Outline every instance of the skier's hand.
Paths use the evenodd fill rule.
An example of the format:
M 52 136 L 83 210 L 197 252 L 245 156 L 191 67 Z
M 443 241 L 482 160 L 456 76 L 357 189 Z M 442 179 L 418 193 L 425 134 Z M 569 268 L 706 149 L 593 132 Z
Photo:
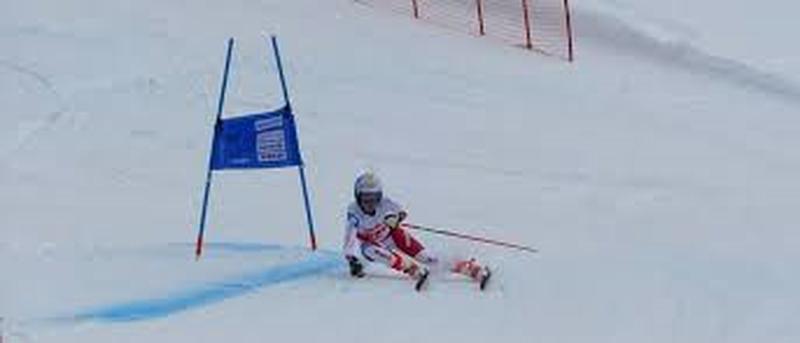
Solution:
M 384 224 L 390 228 L 395 229 L 399 227 L 402 221 L 406 218 L 407 214 L 405 211 L 394 214 L 394 213 L 386 215 L 384 218 Z
M 350 273 L 352 277 L 361 278 L 365 276 L 365 273 L 363 269 L 363 264 L 359 261 L 357 257 L 351 255 L 347 255 L 346 258 L 348 262 L 350 270 Z

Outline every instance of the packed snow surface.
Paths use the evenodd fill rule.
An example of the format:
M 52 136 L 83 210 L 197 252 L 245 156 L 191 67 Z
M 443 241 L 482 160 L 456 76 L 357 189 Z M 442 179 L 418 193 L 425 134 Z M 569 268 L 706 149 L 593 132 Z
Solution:
M 795 1 L 586 0 L 573 2 L 578 62 L 571 64 L 496 41 L 470 36 L 345 0 L 231 1 L 9 0 L 0 14 L 0 291 L 3 342 L 407 342 L 797 342 L 800 338 L 800 252 L 797 248 L 797 200 L 800 193 L 800 49 L 794 44 L 799 6 Z M 357 172 L 374 169 L 382 176 L 389 195 L 409 207 L 410 221 L 535 246 L 541 253 L 530 254 L 424 234 L 419 235 L 437 253 L 475 256 L 496 268 L 496 277 L 486 293 L 455 277 L 437 276 L 424 293 L 414 292 L 410 282 L 373 265 L 369 279 L 350 280 L 339 253 L 347 204 Z M 315 254 L 306 249 L 306 229 L 295 169 L 218 173 L 214 180 L 205 256 L 196 262 L 192 254 L 227 37 L 237 37 L 226 116 L 278 108 L 282 99 L 267 37 L 280 36 L 308 174 L 321 247 Z

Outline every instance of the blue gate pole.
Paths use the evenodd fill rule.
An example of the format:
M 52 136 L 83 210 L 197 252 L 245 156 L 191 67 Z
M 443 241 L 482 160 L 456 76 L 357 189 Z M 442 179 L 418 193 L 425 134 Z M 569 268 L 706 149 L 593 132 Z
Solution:
M 216 145 L 217 134 L 221 123 L 221 119 L 223 111 L 229 74 L 234 43 L 234 38 L 229 38 L 227 46 L 227 50 L 219 100 L 212 138 L 212 143 L 207 171 L 200 221 L 200 225 L 196 244 L 195 257 L 196 260 L 200 258 L 202 251 L 204 236 L 208 204 L 209 200 L 213 174 L 212 168 L 214 158 L 216 153 L 215 149 Z
M 301 161 L 298 167 L 304 202 L 305 207 L 310 239 L 311 249 L 316 251 L 317 245 L 314 224 L 308 189 L 305 173 L 304 163 L 301 156 Z M 278 69 L 283 95 L 287 108 L 291 111 L 291 104 L 281 57 L 276 36 L 271 36 L 271 41 Z M 298 138 L 298 145 L 299 143 L 299 136 Z
M 313 219 L 310 204 L 310 202 L 307 185 L 303 163 L 298 166 L 300 178 L 303 194 L 306 211 L 306 217 L 308 224 L 309 228 L 310 242 L 312 251 L 317 249 L 317 244 L 315 232 Z

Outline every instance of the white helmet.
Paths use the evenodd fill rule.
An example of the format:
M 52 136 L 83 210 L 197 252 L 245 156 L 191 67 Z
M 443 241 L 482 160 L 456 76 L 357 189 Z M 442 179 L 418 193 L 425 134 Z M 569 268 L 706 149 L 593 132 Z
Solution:
M 355 182 L 354 189 L 354 196 L 358 199 L 361 194 L 377 194 L 382 197 L 383 191 L 382 184 L 380 180 L 374 173 L 370 172 L 366 172 L 357 177 Z

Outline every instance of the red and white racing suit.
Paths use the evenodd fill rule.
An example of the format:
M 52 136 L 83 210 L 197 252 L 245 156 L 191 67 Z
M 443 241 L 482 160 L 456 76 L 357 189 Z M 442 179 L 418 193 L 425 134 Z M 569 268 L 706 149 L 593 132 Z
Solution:
M 405 212 L 401 206 L 387 197 L 383 198 L 377 206 L 375 215 L 365 214 L 355 201 L 348 207 L 346 231 L 344 245 L 344 256 L 363 257 L 372 262 L 381 263 L 395 270 L 414 276 L 420 268 L 426 268 L 438 260 L 427 254 L 424 246 L 400 225 L 394 228 L 387 226 L 385 222 L 386 217 L 394 215 L 399 216 Z M 473 259 L 446 259 L 451 260 L 440 266 L 448 269 L 452 272 L 465 275 L 477 280 L 482 267 Z
M 403 254 L 415 259 L 419 259 L 423 257 L 423 261 L 429 259 L 423 254 L 424 246 L 400 226 L 391 228 L 385 224 L 385 217 L 390 216 L 400 216 L 404 211 L 400 205 L 385 196 L 376 207 L 376 211 L 374 215 L 365 214 L 355 201 L 348 207 L 346 231 L 344 245 L 345 256 L 363 257 L 370 261 L 382 263 L 396 270 L 402 270 L 407 266 Z

